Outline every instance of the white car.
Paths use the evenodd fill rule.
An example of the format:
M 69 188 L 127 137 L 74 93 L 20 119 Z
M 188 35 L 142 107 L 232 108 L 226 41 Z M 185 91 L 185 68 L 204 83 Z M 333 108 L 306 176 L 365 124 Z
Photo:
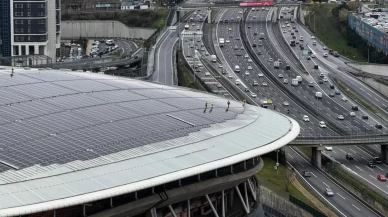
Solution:
M 218 68 L 223 68 L 223 65 L 219 65 Z
M 284 84 L 288 84 L 288 79 L 284 79 L 283 82 Z
M 329 54 L 325 53 L 324 52 L 323 57 L 328 57 L 328 55 Z
M 283 25 L 282 24 L 282 28 L 285 28 L 287 26 Z
M 226 43 L 230 43 L 230 40 L 226 40 Z
M 328 48 L 325 46 L 323 46 L 323 50 L 327 50 Z
M 249 58 L 249 55 L 247 54 L 244 55 L 245 58 Z
M 269 58 L 269 61 L 272 62 L 274 60 L 271 58 Z
M 252 66 L 248 66 L 248 70 L 252 70 L 253 69 Z
M 279 74 L 278 76 L 279 78 L 283 78 L 283 74 Z
M 303 116 L 303 121 L 308 122 L 310 121 L 309 117 L 306 115 Z
M 355 112 L 350 112 L 350 116 L 355 117 L 356 116 Z
M 342 100 L 346 102 L 347 101 L 349 100 L 345 97 L 343 97 Z
M 239 79 L 236 79 L 235 82 L 236 85 L 240 85 L 241 83 Z
M 259 78 L 260 77 L 263 77 L 264 76 L 263 73 L 259 72 L 261 73 L 258 73 Z
M 251 93 L 251 97 L 256 98 L 258 96 L 254 93 Z
M 290 27 L 290 24 L 285 25 L 288 27 Z
M 228 78 L 231 78 L 229 79 L 233 78 L 232 74 L 228 74 Z
M 325 123 L 326 122 L 320 121 L 319 123 L 319 127 L 324 128 L 326 128 L 327 127 Z
M 251 63 L 252 61 L 252 59 L 248 59 L 248 62 Z
M 311 36 L 311 39 L 315 39 L 315 36 Z
M 344 120 L 344 116 L 343 115 L 339 115 L 336 117 L 340 120 Z
M 263 81 L 262 86 L 268 86 L 268 85 L 265 81 L 264 83 Z
M 315 54 L 311 54 L 311 58 L 315 58 L 317 56 Z
M 251 74 L 247 71 L 245 71 L 245 75 L 248 76 Z
M 323 148 L 327 151 L 332 151 L 334 149 L 330 146 L 326 146 Z
M 324 77 L 323 80 L 324 82 L 328 82 L 328 78 L 326 77 Z

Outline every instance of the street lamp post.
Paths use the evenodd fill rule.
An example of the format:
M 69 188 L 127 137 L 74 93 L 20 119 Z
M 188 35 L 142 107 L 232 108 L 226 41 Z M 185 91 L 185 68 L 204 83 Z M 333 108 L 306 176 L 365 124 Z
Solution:
M 276 150 L 276 166 L 275 166 L 277 174 L 278 176 L 278 169 L 279 165 L 278 156 L 279 150 L 280 149 Z

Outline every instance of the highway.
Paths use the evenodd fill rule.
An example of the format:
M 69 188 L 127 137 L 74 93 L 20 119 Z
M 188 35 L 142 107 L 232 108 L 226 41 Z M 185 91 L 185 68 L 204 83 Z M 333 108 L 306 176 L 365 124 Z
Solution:
M 303 177 L 316 191 L 323 198 L 334 206 L 338 213 L 345 217 L 366 217 L 379 216 L 370 210 L 366 207 L 357 199 L 353 197 L 343 189 L 339 186 L 335 184 L 325 175 L 319 171 L 315 170 L 314 166 L 291 147 L 287 147 L 286 150 L 287 156 L 287 160 L 295 169 L 300 175 L 304 171 L 311 171 L 311 177 Z M 333 197 L 329 197 L 326 195 L 324 193 L 325 188 L 329 188 L 333 191 L 334 195 Z
M 310 116 L 310 124 L 300 120 L 303 114 L 309 114 L 305 110 L 296 104 L 284 94 L 268 79 L 265 76 L 259 77 L 260 69 L 253 63 L 248 61 L 251 57 L 245 58 L 244 49 L 242 55 L 237 57 L 242 45 L 239 31 L 239 22 L 233 22 L 225 23 L 225 19 L 231 21 L 231 18 L 235 19 L 239 16 L 243 16 L 239 13 L 242 9 L 228 9 L 221 17 L 222 23 L 218 22 L 217 26 L 216 37 L 219 38 L 223 37 L 227 42 L 223 48 L 215 46 L 216 51 L 221 55 L 220 60 L 225 61 L 224 66 L 233 77 L 230 79 L 238 78 L 242 81 L 242 85 L 236 85 L 242 88 L 247 87 L 258 96 L 272 99 L 277 108 L 276 110 L 286 114 L 286 110 L 282 104 L 283 101 L 287 100 L 290 104 L 289 108 L 291 112 L 289 115 L 299 121 L 301 125 L 301 132 L 308 128 L 317 131 L 322 131 L 322 129 L 318 127 L 318 121 Z M 341 199 L 345 201 L 340 201 L 341 197 L 330 198 L 334 206 L 343 211 L 344 216 L 372 216 L 376 216 L 364 206 L 356 201 L 343 191 L 339 194 L 348 199 Z M 267 15 L 268 12 L 264 11 L 265 12 L 259 12 L 255 19 L 258 20 L 262 19 L 263 22 L 252 21 L 252 25 L 257 22 L 261 27 L 258 26 L 257 29 L 264 29 L 265 20 L 268 20 Z M 261 81 L 258 83 L 267 82 L 268 86 L 251 86 L 253 80 Z M 322 192 L 324 187 L 322 183 L 316 182 L 313 187 Z M 329 179 L 326 184 L 333 188 L 334 192 L 341 192 L 337 187 L 332 187 L 334 185 Z M 234 73 L 232 69 L 235 65 L 239 65 L 241 69 L 241 73 Z M 318 174 L 318 171 L 310 165 L 311 166 L 306 169 Z M 249 34 L 250 30 L 255 27 L 251 26 L 249 29 L 247 25 L 245 33 Z M 271 51 L 271 47 L 269 45 L 266 50 Z M 291 162 L 295 167 L 299 163 Z M 337 152 L 344 158 L 345 154 Z M 252 70 L 248 70 L 248 66 L 252 66 Z M 245 71 L 249 71 L 249 75 L 245 75 Z M 347 147 L 340 147 L 346 151 Z M 322 180 L 319 178 L 314 180 L 317 181 Z M 355 210 L 357 210 L 358 214 L 354 214 Z M 260 19 L 259 18 L 259 13 L 262 13 Z M 347 152 L 351 153 L 350 148 Z M 276 54 L 272 58 L 276 58 Z M 264 59 L 261 55 L 260 59 Z M 235 45 L 238 48 L 235 50 Z M 361 215 L 359 212 L 363 212 Z
M 376 177 L 379 174 L 385 174 L 388 168 L 386 164 L 377 165 L 376 168 L 371 168 L 367 166 L 367 162 L 371 160 L 374 157 L 371 153 L 364 150 L 357 146 L 345 146 L 343 147 L 333 147 L 333 151 L 326 151 L 326 154 L 331 156 L 354 172 L 369 185 L 377 191 L 386 196 L 388 195 L 388 185 L 383 182 L 378 181 Z M 325 62 L 320 63 L 315 60 L 323 57 L 319 57 L 319 54 L 315 55 L 318 57 L 309 60 L 305 57 L 302 57 L 300 53 L 301 52 L 298 46 L 292 48 L 296 54 L 301 56 L 301 60 L 301 61 L 310 73 L 311 77 L 315 80 L 319 79 L 318 73 L 323 73 L 326 75 L 335 70 L 324 64 Z M 285 18 L 279 24 L 282 30 L 282 33 L 285 37 L 287 41 L 292 39 L 291 33 L 288 31 L 286 22 L 288 17 L 284 16 Z M 318 48 L 320 45 L 323 52 L 323 45 L 319 44 L 315 46 L 312 45 L 311 35 L 302 35 L 305 43 L 311 44 L 313 48 Z M 368 111 L 360 108 L 360 112 L 367 113 L 369 117 L 369 120 L 373 119 L 375 123 L 380 120 Z M 326 84 L 320 85 L 321 89 L 327 93 L 331 91 L 328 87 L 328 83 L 333 82 L 329 80 Z M 329 55 L 327 62 L 332 65 L 330 59 L 336 60 L 332 62 L 338 62 L 341 60 L 333 56 Z M 298 33 L 303 32 L 303 28 L 299 26 L 296 28 L 300 31 L 294 33 L 297 40 L 301 35 Z M 350 81 L 355 78 L 341 72 L 340 73 L 346 80 Z M 379 146 L 370 146 L 368 147 L 373 150 L 375 154 L 380 152 Z M 345 156 L 348 152 L 354 156 L 354 161 L 347 160 Z M 317 62 L 319 65 L 319 71 L 317 72 L 311 67 Z M 337 96 L 332 99 L 337 100 L 338 104 L 344 101 Z M 362 120 L 359 113 L 354 122 Z M 373 127 L 373 123 L 369 122 L 369 127 Z M 297 24 L 291 24 L 291 28 Z M 354 84 L 359 87 L 361 85 Z M 352 102 L 350 103 L 354 104 L 357 102 Z M 286 28 L 281 27 L 286 25 Z M 278 28 L 277 25 L 274 29 Z M 284 29 L 286 33 L 283 33 Z M 377 95 L 376 93 L 370 93 Z

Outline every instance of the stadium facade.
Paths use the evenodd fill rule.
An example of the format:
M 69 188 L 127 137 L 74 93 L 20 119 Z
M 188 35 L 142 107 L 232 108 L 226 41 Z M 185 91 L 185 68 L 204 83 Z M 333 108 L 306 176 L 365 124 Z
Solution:
M 231 100 L 228 106 L 228 99 L 179 87 L 171 87 L 149 82 L 91 73 L 49 70 L 15 69 L 14 73 L 8 68 L 1 68 L 0 73 L 0 149 L 0 216 L 78 217 L 85 216 L 103 217 L 110 216 L 120 217 L 143 216 L 157 217 L 178 216 L 239 216 L 250 212 L 254 208 L 257 195 L 255 174 L 264 166 L 259 156 L 285 146 L 299 135 L 299 126 L 296 121 L 279 113 Z

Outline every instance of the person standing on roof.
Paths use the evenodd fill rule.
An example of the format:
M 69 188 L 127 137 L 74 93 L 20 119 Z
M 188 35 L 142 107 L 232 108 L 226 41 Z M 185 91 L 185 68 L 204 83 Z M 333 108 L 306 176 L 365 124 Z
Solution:
M 14 68 L 15 67 L 11 66 L 11 71 L 13 75 L 14 72 Z
M 245 108 L 246 100 L 247 99 L 244 99 L 243 101 L 243 105 Z
M 211 106 L 213 109 L 214 104 L 214 100 L 212 100 L 211 102 Z
M 207 109 L 207 100 L 205 103 L 205 109 Z
M 227 107 L 229 110 L 230 103 L 229 99 L 227 102 L 227 106 L 229 107 Z

